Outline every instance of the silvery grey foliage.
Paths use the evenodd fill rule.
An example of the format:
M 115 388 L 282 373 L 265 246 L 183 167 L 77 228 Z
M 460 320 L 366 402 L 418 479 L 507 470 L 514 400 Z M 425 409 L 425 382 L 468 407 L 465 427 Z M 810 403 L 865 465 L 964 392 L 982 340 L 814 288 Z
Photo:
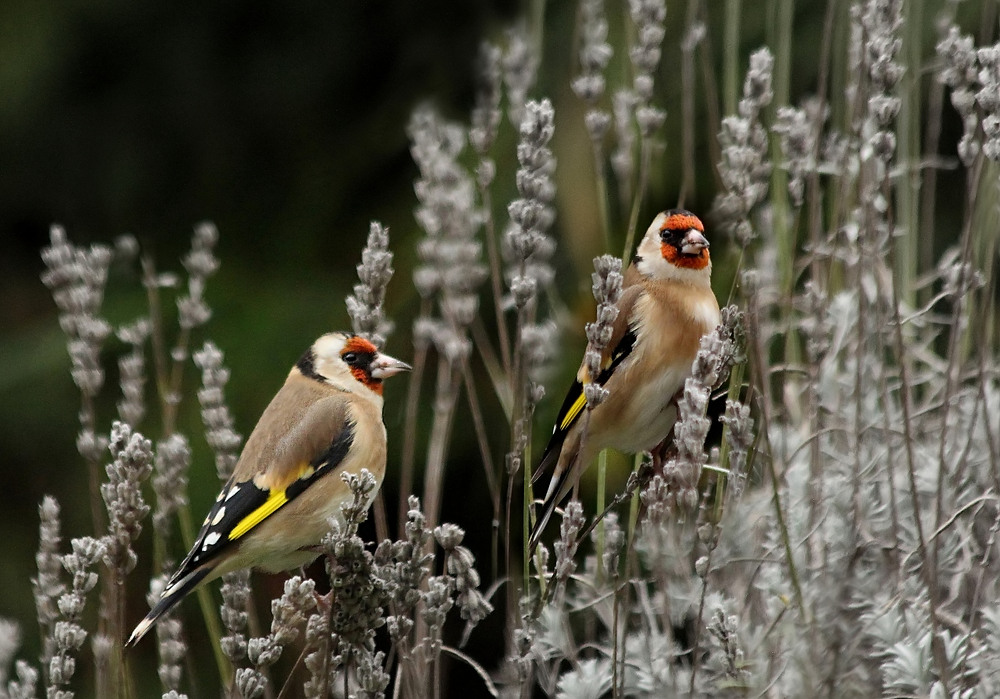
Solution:
M 494 143 L 502 116 L 500 106 L 502 95 L 502 71 L 501 64 L 503 53 L 499 46 L 484 41 L 480 46 L 476 72 L 477 80 L 476 102 L 471 114 L 471 125 L 469 131 L 469 141 L 480 158 L 485 158 Z M 487 172 L 478 172 L 479 181 L 486 187 L 492 180 L 492 164 Z
M 242 442 L 242 436 L 233 429 L 234 422 L 225 400 L 224 388 L 230 377 L 230 371 L 223 365 L 224 354 L 212 343 L 207 341 L 199 352 L 194 353 L 194 362 L 202 371 L 202 387 L 198 392 L 198 396 L 206 439 L 214 454 L 217 472 L 221 481 L 225 482 L 231 475 L 239 456 L 238 451 Z
M 577 667 L 560 676 L 557 687 L 556 699 L 600 699 L 610 693 L 612 676 L 609 659 L 603 658 L 597 659 L 589 658 L 580 661 Z
M 620 559 L 625 550 L 626 536 L 618 521 L 618 514 L 612 511 L 607 513 L 602 520 L 604 528 L 604 551 L 600 562 L 603 566 L 602 576 L 613 578 L 618 575 Z M 595 528 L 591 534 L 591 538 L 596 546 L 599 535 L 598 529 Z
M 614 119 L 616 147 L 611 155 L 611 164 L 617 180 L 621 200 L 624 208 L 632 197 L 633 183 L 635 175 L 635 134 L 632 125 L 632 116 L 636 98 L 632 91 L 625 89 L 619 89 L 612 95 L 612 112 Z
M 961 117 L 963 125 L 963 135 L 958 144 L 958 154 L 965 166 L 970 166 L 980 151 L 981 144 L 978 132 L 979 114 L 975 108 L 978 60 L 973 37 L 968 35 L 962 35 L 958 26 L 951 25 L 946 36 L 937 45 L 937 53 L 944 63 L 944 67 L 938 75 L 939 80 L 951 88 L 950 98 L 952 105 Z
M 788 173 L 788 192 L 795 207 L 803 205 L 806 176 L 816 169 L 815 158 L 816 144 L 820 126 L 825 119 L 825 110 L 818 100 L 809 100 L 803 108 L 795 108 L 784 106 L 778 107 L 776 120 L 772 130 L 779 134 L 785 169 Z
M 722 606 L 717 606 L 710 621 L 707 625 L 707 629 L 718 645 L 718 652 L 711 654 L 712 661 L 720 666 L 718 673 L 724 680 L 724 685 L 733 689 L 748 689 L 749 672 L 739 636 L 739 626 L 737 616 L 728 614 Z
M 45 672 L 55 650 L 54 625 L 59 616 L 57 602 L 67 588 L 62 580 L 62 564 L 59 550 L 61 541 L 60 530 L 60 508 L 58 502 L 53 497 L 46 495 L 39 506 L 39 547 L 36 556 L 37 575 L 32 581 L 37 617 L 41 633 L 41 652 L 40 659 L 42 667 Z
M 21 634 L 19 625 L 14 621 L 0 617 L 0 697 L 5 697 L 5 691 L 9 680 L 11 667 L 21 643 Z
M 986 157 L 995 162 L 1000 161 L 1000 42 L 991 46 L 979 48 L 977 52 L 980 68 L 978 75 L 978 80 L 980 87 L 976 94 L 976 100 L 983 112 L 982 125 L 985 138 L 983 145 L 983 152 Z
M 155 627 L 159 657 L 159 665 L 157 671 L 164 692 L 179 692 L 182 675 L 182 663 L 185 659 L 188 649 L 182 630 L 182 626 L 174 611 L 170 610 L 158 619 Z M 167 573 L 151 578 L 149 592 L 145 598 L 151 609 L 159 600 L 169 580 Z
M 870 123 L 866 130 L 869 134 L 867 145 L 882 163 L 888 163 L 896 151 L 896 139 L 894 131 L 890 128 L 900 110 L 901 101 L 894 91 L 903 74 L 903 69 L 896 58 L 902 46 L 902 41 L 898 34 L 902 25 L 902 0 L 869 0 L 861 10 L 855 9 L 860 15 L 860 20 L 865 38 L 865 45 L 862 62 L 867 69 L 869 81 L 866 116 Z
M 71 681 L 76 669 L 75 653 L 79 651 L 87 637 L 87 631 L 80 625 L 86 601 L 86 595 L 97 585 L 98 575 L 92 569 L 103 559 L 107 557 L 105 541 L 84 537 L 71 540 L 72 553 L 62 556 L 62 564 L 70 576 L 69 591 L 59 597 L 59 617 L 54 626 L 55 647 L 47 669 L 47 696 L 51 699 L 72 699 L 74 692 L 63 689 Z
M 511 123 L 520 124 L 524 117 L 524 109 L 528 94 L 533 87 L 537 78 L 538 60 L 536 50 L 532 45 L 526 29 L 522 24 L 507 31 L 507 47 L 502 59 L 503 79 L 508 99 L 508 117 Z
M 746 484 L 748 459 L 754 438 L 754 421 L 750 414 L 750 406 L 727 398 L 725 414 L 719 419 L 729 429 L 725 432 L 729 451 L 729 475 L 728 486 L 734 497 L 739 498 Z
M 940 257 L 936 270 L 941 283 L 940 297 L 956 301 L 960 300 L 971 292 L 981 288 L 985 285 L 986 279 L 982 271 L 974 268 L 970 262 L 961 262 L 961 249 L 957 246 L 953 246 L 944 252 Z
M 591 106 L 599 100 L 605 91 L 605 81 L 604 72 L 613 54 L 613 50 L 608 41 L 608 24 L 605 17 L 604 0 L 583 0 L 580 5 L 581 34 L 582 38 L 578 55 L 580 66 L 579 74 L 572 82 L 572 88 L 579 98 Z
M 486 277 L 486 267 L 481 263 L 482 243 L 475 236 L 482 222 L 482 213 L 476 208 L 474 180 L 458 160 L 467 143 L 465 129 L 458 124 L 445 121 L 430 107 L 421 107 L 412 114 L 407 131 L 411 144 L 411 154 L 420 171 L 420 178 L 413 184 L 419 205 L 414 215 L 427 236 L 418 244 L 417 253 L 421 264 L 414 270 L 414 284 L 423 299 L 437 299 L 441 319 L 434 320 L 421 316 L 413 329 L 422 342 L 433 341 L 440 353 L 452 363 L 463 361 L 471 351 L 466 329 L 478 312 L 477 290 Z
M 284 648 L 295 641 L 306 622 L 307 616 L 316 606 L 316 599 L 314 593 L 315 581 L 294 576 L 285 581 L 283 595 L 271 603 L 272 618 L 270 632 L 267 636 L 249 639 L 247 648 L 249 660 L 255 667 L 240 670 L 237 677 L 237 685 L 246 689 L 244 696 L 259 696 L 265 689 L 268 683 L 266 675 L 262 671 L 277 662 Z
M 259 699 L 264 693 L 266 689 L 266 681 L 263 675 L 259 672 L 252 668 L 238 668 L 235 674 L 235 678 L 234 682 L 236 690 L 242 699 Z
M 691 511 L 696 507 L 699 499 L 697 484 L 703 467 L 709 459 L 704 447 L 710 425 L 706 413 L 711 392 L 726 380 L 733 365 L 743 361 L 743 314 L 734 305 L 722 309 L 722 321 L 714 331 L 702 337 L 700 347 L 692 367 L 692 375 L 685 382 L 683 395 L 678 402 L 678 419 L 674 426 L 674 437 L 677 453 L 664 465 L 663 476 L 671 492 L 671 499 L 676 506 Z
M 612 166 L 616 176 L 622 207 L 627 208 L 633 196 L 642 195 L 646 187 L 653 149 L 653 137 L 665 121 L 666 113 L 663 109 L 653 106 L 654 80 L 660 62 L 665 31 L 666 5 L 663 0 L 629 0 L 628 7 L 634 28 L 629 54 L 633 69 L 632 84 L 615 91 L 612 98 L 612 113 L 614 118 L 617 143 L 611 158 Z M 635 130 L 640 136 L 641 158 L 638 184 L 634 181 L 635 165 Z
M 227 633 L 220 640 L 221 650 L 234 666 L 240 668 L 245 665 L 247 654 L 247 632 L 248 624 L 247 603 L 251 593 L 249 582 L 250 572 L 247 568 L 226 574 L 222 578 L 221 594 L 223 602 L 219 609 L 223 626 Z M 244 682 L 253 682 L 248 679 Z
M 640 499 L 645 510 L 645 520 L 654 525 L 659 525 L 663 523 L 674 507 L 674 499 L 667 482 L 662 474 L 656 473 L 645 485 L 640 493 Z
M 619 312 L 617 305 L 621 296 L 623 277 L 621 273 L 622 260 L 608 254 L 594 259 L 595 271 L 592 275 L 592 289 L 594 297 L 597 302 L 596 321 L 586 324 L 586 332 L 588 343 L 584 358 L 591 381 L 587 383 L 584 389 L 588 407 L 592 408 L 601 403 L 607 397 L 608 391 L 594 381 L 602 372 L 602 355 L 611 339 L 614 324 Z
M 521 330 L 520 349 L 529 382 L 529 401 L 533 404 L 538 403 L 544 395 L 544 388 L 541 382 L 547 377 L 553 360 L 557 354 L 559 337 L 558 328 L 552 320 L 542 322 L 526 324 Z
M 739 114 L 724 117 L 719 138 L 722 149 L 722 160 L 719 164 L 719 172 L 725 189 L 717 200 L 715 205 L 723 219 L 733 229 L 740 244 L 745 246 L 757 236 L 749 219 L 752 209 L 766 197 L 770 173 L 767 132 L 760 120 L 761 111 L 773 100 L 772 77 L 774 58 L 766 47 L 752 53 L 743 88 L 743 96 L 739 103 Z
M 936 45 L 938 54 L 945 64 L 939 79 L 951 88 L 951 102 L 962 119 L 964 133 L 958 145 L 958 152 L 963 164 L 970 167 L 981 150 L 984 156 L 993 161 L 1000 161 L 1000 72 L 1000 42 L 991 46 L 976 47 L 973 37 L 962 34 L 957 26 L 951 25 L 946 36 Z M 981 125 L 982 137 L 977 129 Z
M 353 331 L 371 340 L 379 350 L 383 347 L 387 336 L 391 331 L 391 324 L 385 317 L 383 307 L 386 289 L 394 271 L 392 265 L 393 254 L 389 250 L 389 241 L 388 230 L 378 222 L 372 221 L 367 241 L 362 251 L 362 261 L 357 267 L 360 283 L 354 286 L 354 293 L 346 299 L 347 310 L 352 320 Z
M 374 699 L 385 696 L 385 692 L 391 679 L 389 673 L 385 671 L 386 656 L 384 652 L 378 651 L 373 654 L 365 653 L 357 657 L 356 679 L 358 686 L 359 696 L 367 698 Z
M 806 338 L 805 348 L 811 364 L 815 366 L 820 362 L 830 349 L 833 338 L 833 321 L 830 317 L 828 303 L 823 292 L 817 283 L 809 280 L 805 285 L 802 293 L 797 300 L 797 306 L 800 311 L 800 319 L 799 328 Z
M 585 522 L 582 504 L 577 500 L 573 499 L 568 502 L 563 511 L 560 529 L 560 539 L 553 544 L 555 556 L 555 581 L 561 590 L 575 570 L 577 564 L 575 559 L 579 543 L 579 533 Z
M 37 686 L 39 678 L 39 674 L 37 670 L 25 661 L 21 660 L 17 660 L 15 664 L 15 672 L 17 679 L 6 682 L 6 692 L 0 688 L 0 695 L 7 699 L 34 699 L 37 695 Z
M 493 607 L 483 596 L 479 590 L 480 578 L 475 568 L 475 557 L 467 547 L 461 545 L 465 532 L 458 526 L 451 524 L 444 524 L 435 528 L 434 537 L 444 553 L 446 578 L 449 586 L 455 593 L 455 599 L 460 611 L 460 616 L 472 625 L 477 624 L 493 611 Z
M 528 102 L 525 106 L 524 118 L 520 121 L 517 153 L 519 165 L 516 180 L 519 196 L 507 207 L 511 222 L 504 237 L 510 287 L 515 307 L 519 309 L 535 304 L 540 287 L 545 287 L 552 281 L 553 275 L 550 260 L 556 245 L 548 233 L 555 217 L 555 210 L 552 204 L 555 194 L 554 174 L 556 162 L 549 145 L 554 133 L 554 110 L 549 99 Z
M 471 552 L 462 543 L 465 534 L 460 527 L 444 523 L 430 532 L 418 498 L 410 496 L 404 539 L 396 541 L 383 540 L 378 546 L 373 556 L 360 548 L 360 540 L 352 547 L 353 557 L 363 556 L 364 562 L 347 566 L 346 558 L 342 574 L 356 576 L 360 570 L 365 575 L 352 578 L 364 585 L 366 600 L 357 600 L 362 607 L 350 610 L 351 620 L 364 619 L 369 630 L 385 625 L 399 658 L 398 679 L 412 696 L 422 696 L 428 686 L 430 666 L 437 663 L 443 648 L 443 628 L 449 613 L 457 605 L 461 618 L 467 621 L 466 638 L 473 627 L 493 610 L 478 588 L 480 580 Z M 368 669 L 360 663 L 357 668 L 358 682 L 368 676 L 374 697 L 384 689 L 389 677 L 385 673 L 383 653 L 373 654 L 374 646 L 367 635 L 355 639 L 367 649 L 360 656 L 367 656 Z M 431 544 L 436 540 L 444 553 L 443 574 L 431 575 L 435 557 Z M 335 591 L 350 584 L 333 578 Z M 336 634 L 337 614 L 335 606 L 333 627 Z
M 81 428 L 77 438 L 77 448 L 85 459 L 94 464 L 99 462 L 107 445 L 106 438 L 96 434 L 93 400 L 100 392 L 106 378 L 98 357 L 112 328 L 100 314 L 112 253 L 108 246 L 92 245 L 88 250 L 69 243 L 65 230 L 58 225 L 50 228 L 50 245 L 41 252 L 47 269 L 42 275 L 42 281 L 48 287 L 59 310 L 59 324 L 68 339 L 68 348 L 72 366 L 71 375 L 82 396 L 83 406 L 80 412 Z
M 156 501 L 153 517 L 153 527 L 164 542 L 170 541 L 173 529 L 173 522 L 178 510 L 187 504 L 188 474 L 191 462 L 191 451 L 186 437 L 178 433 L 174 433 L 157 444 L 152 480 Z
M 113 460 L 106 468 L 108 482 L 100 487 L 109 517 L 108 532 L 106 539 L 105 561 L 114 573 L 119 584 L 137 563 L 137 556 L 131 545 L 139 536 L 142 520 L 149 514 L 150 508 L 145 502 L 141 490 L 143 482 L 148 479 L 152 471 L 153 455 L 151 442 L 124 422 L 114 422 L 109 446 Z
M 306 626 L 307 655 L 305 663 L 311 674 L 305 690 L 308 696 L 323 696 L 324 687 L 344 686 L 344 676 L 349 681 L 363 673 L 366 687 L 382 686 L 382 690 L 370 692 L 363 690 L 363 696 L 381 697 L 389 679 L 379 662 L 384 662 L 384 655 L 376 658 L 374 638 L 376 629 L 385 624 L 383 612 L 389 598 L 385 583 L 375 575 L 375 559 L 357 535 L 357 527 L 365 519 L 369 503 L 376 484 L 373 476 L 365 469 L 358 475 L 343 473 L 343 479 L 353 493 L 352 501 L 342 506 L 343 520 L 331 518 L 331 531 L 324 539 L 322 544 L 326 552 L 326 567 L 332 590 L 329 596 L 320 601 L 317 612 L 309 616 Z M 385 674 L 385 685 L 381 682 Z
M 550 260 L 556 246 L 548 232 L 555 218 L 555 211 L 552 204 L 555 194 L 554 173 L 556 162 L 549 145 L 554 133 L 554 110 L 548 98 L 540 101 L 529 101 L 525 106 L 520 124 L 517 152 L 519 168 L 515 177 L 519 196 L 507 206 L 510 221 L 504 236 L 504 254 L 507 265 L 506 274 L 517 318 L 516 354 L 520 361 L 512 375 L 512 386 L 515 399 L 511 448 L 506 457 L 508 474 L 519 473 L 531 433 L 531 417 L 535 406 L 544 395 L 544 388 L 540 381 L 545 362 L 551 357 L 555 346 L 555 326 L 538 320 L 540 288 L 550 285 L 554 275 Z
M 310 615 L 307 621 L 305 633 L 305 641 L 307 652 L 303 662 L 310 675 L 303 685 L 303 696 L 309 699 L 325 699 L 329 694 L 327 665 L 329 655 L 327 651 L 327 645 L 329 641 L 329 615 L 319 613 Z
M 629 11 L 636 30 L 636 40 L 629 53 L 634 69 L 632 91 L 635 97 L 634 112 L 640 135 L 644 139 L 651 138 L 663 123 L 666 115 L 664 111 L 652 106 L 654 76 L 659 66 L 661 55 L 661 47 L 665 34 L 666 3 L 662 0 L 629 0 Z
M 95 683 L 95 693 L 100 696 L 105 696 L 110 693 L 109 684 L 106 679 L 109 674 L 111 667 L 112 653 L 115 645 L 111 636 L 99 630 L 91 635 L 91 646 L 94 668 L 99 677 Z
M 190 252 L 181 261 L 188 273 L 188 286 L 186 295 L 178 297 L 177 302 L 179 323 L 182 329 L 191 329 L 205 324 L 211 318 L 211 311 L 204 299 L 205 286 L 208 278 L 215 274 L 220 263 L 214 254 L 214 248 L 218 241 L 219 233 L 212 222 L 203 222 L 194 227 Z M 179 345 L 174 352 L 182 350 Z
M 118 338 L 132 348 L 130 352 L 119 357 L 118 361 L 122 394 L 122 398 L 117 405 L 120 419 L 137 429 L 146 413 L 144 391 L 146 380 L 146 366 L 144 352 L 144 346 L 151 332 L 151 325 L 148 319 L 140 318 L 133 323 L 122 327 L 117 332 Z
M 576 95 L 586 103 L 588 107 L 584 120 L 588 133 L 595 144 L 600 144 L 610 125 L 611 115 L 605 110 L 597 106 L 605 92 L 606 82 L 604 72 L 614 52 L 608 41 L 608 23 L 605 15 L 604 0 L 583 0 L 580 4 L 580 29 L 582 37 L 581 45 L 578 53 L 580 66 L 578 76 L 572 80 L 571 86 Z
M 427 545 L 432 535 L 426 527 L 426 520 L 420 508 L 419 498 L 410 495 L 408 502 L 407 520 L 404 530 L 407 537 L 397 542 L 382 541 L 374 554 L 380 575 L 389 585 L 391 614 L 386 618 L 390 637 L 396 644 L 404 644 L 412 624 L 415 610 L 420 600 L 420 584 L 429 574 L 434 558 L 432 553 L 427 552 Z

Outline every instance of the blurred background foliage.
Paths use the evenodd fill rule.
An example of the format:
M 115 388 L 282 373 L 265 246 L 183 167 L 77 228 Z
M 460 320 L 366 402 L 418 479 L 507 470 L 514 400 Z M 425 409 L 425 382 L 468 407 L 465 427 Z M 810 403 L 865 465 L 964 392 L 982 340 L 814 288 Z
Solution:
M 0 572 L 0 616 L 18 618 L 27 634 L 26 657 L 34 647 L 30 584 L 37 541 L 37 506 L 44 493 L 53 494 L 63 506 L 64 538 L 90 533 L 85 470 L 74 445 L 79 403 L 54 305 L 39 276 L 50 223 L 62 223 L 74 242 L 112 242 L 119 234 L 132 233 L 161 270 L 178 270 L 195 222 L 210 219 L 220 230 L 221 271 L 209 282 L 207 300 L 215 316 L 192 344 L 211 338 L 224 351 L 233 377 L 226 392 L 239 429 L 246 436 L 293 361 L 323 331 L 350 326 L 342 299 L 350 292 L 370 219 L 389 226 L 397 273 L 388 291 L 387 312 L 397 325 L 386 349 L 405 360 L 412 354 L 409 325 L 419 301 L 410 281 L 416 237 L 412 183 L 417 173 L 409 155 L 405 127 L 413 106 L 429 99 L 449 118 L 465 122 L 473 101 L 475 56 L 483 38 L 502 39 L 504 29 L 535 9 L 510 0 L 395 2 L 188 2 L 8 0 L 0 5 L 0 407 L 0 449 L 4 478 L 0 530 L 6 548 Z M 566 338 L 560 363 L 537 423 L 544 434 L 583 348 L 582 325 L 591 314 L 590 259 L 601 250 L 591 151 L 583 125 L 584 107 L 568 88 L 576 69 L 576 3 L 544 4 L 543 65 L 533 97 L 548 96 L 555 104 L 558 201 L 556 279 L 579 326 Z M 752 49 L 771 42 L 779 5 L 794 6 L 794 37 L 789 58 L 789 104 L 815 92 L 825 3 L 744 0 L 738 48 L 740 76 Z M 688 3 L 670 2 L 655 104 L 667 110 L 662 157 L 640 222 L 677 202 L 681 122 L 680 45 Z M 707 25 L 708 70 L 697 68 L 696 190 L 684 205 L 706 213 L 716 192 L 708 95 L 719 99 L 723 66 L 723 2 L 700 3 Z M 443 519 L 465 527 L 488 580 L 488 531 L 470 526 L 489 504 L 471 431 L 459 419 L 447 469 L 459 497 L 446 497 Z M 197 458 L 192 469 L 193 512 L 204 512 L 217 490 L 193 395 L 197 371 L 189 365 L 182 428 L 191 437 Z M 145 300 L 135 269 L 115 269 L 109 285 L 104 313 L 116 327 L 145 312 Z M 394 482 L 406 385 L 401 381 L 386 388 L 391 453 L 386 488 L 391 519 L 398 494 Z M 514 129 L 505 121 L 495 153 L 500 175 L 495 189 L 498 222 L 514 192 Z M 108 377 L 98 417 L 106 427 L 114 417 L 119 342 L 106 345 Z M 727 240 L 713 239 L 717 290 L 724 303 L 734 261 Z M 934 18 L 944 1 L 919 4 L 921 54 L 933 57 Z M 959 24 L 974 32 L 988 3 L 965 2 L 959 8 Z M 944 144 L 954 144 L 961 127 L 952 110 L 944 109 Z M 623 3 L 608 3 L 612 34 L 625 31 Z M 613 206 L 616 255 L 628 215 Z M 628 56 L 615 55 L 609 75 L 625 77 Z M 507 435 L 498 435 L 493 447 L 505 451 Z M 943 180 L 937 191 L 947 197 L 950 183 Z

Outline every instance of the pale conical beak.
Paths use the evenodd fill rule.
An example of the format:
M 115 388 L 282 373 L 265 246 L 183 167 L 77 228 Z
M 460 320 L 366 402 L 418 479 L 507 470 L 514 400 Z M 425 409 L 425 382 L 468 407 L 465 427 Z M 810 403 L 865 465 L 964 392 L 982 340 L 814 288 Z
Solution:
M 706 249 L 710 246 L 709 241 L 705 238 L 703 234 L 696 230 L 692 229 L 684 237 L 680 248 L 682 253 L 688 255 L 695 255 Z
M 379 354 L 374 360 L 371 365 L 371 376 L 379 380 L 384 379 L 404 371 L 410 371 L 412 367 L 404 362 L 384 354 Z

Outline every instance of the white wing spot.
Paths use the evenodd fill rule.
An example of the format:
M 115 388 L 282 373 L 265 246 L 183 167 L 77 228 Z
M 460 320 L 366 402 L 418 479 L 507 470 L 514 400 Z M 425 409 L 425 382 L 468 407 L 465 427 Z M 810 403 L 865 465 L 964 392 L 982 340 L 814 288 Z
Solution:
M 218 525 L 225 515 L 226 509 L 225 507 L 221 507 L 212 520 L 212 526 Z
M 216 499 L 216 502 L 220 502 L 223 498 L 227 491 L 223 490 L 221 491 L 220 491 Z
M 204 550 L 211 546 L 213 546 L 219 541 L 221 537 L 220 533 L 216 532 L 210 532 L 205 538 L 202 548 Z
M 227 501 L 237 494 L 240 488 L 238 485 L 234 485 L 231 489 L 226 495 L 225 500 Z

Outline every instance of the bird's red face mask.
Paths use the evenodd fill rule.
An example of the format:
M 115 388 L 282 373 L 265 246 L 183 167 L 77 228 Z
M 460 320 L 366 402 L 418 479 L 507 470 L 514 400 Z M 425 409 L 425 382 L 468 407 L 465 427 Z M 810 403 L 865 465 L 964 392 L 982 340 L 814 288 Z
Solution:
M 704 234 L 704 227 L 700 219 L 692 214 L 672 214 L 666 218 L 660 230 L 660 247 L 662 257 L 668 262 L 678 267 L 692 269 L 702 269 L 709 265 L 710 260 L 708 251 L 709 243 Z

